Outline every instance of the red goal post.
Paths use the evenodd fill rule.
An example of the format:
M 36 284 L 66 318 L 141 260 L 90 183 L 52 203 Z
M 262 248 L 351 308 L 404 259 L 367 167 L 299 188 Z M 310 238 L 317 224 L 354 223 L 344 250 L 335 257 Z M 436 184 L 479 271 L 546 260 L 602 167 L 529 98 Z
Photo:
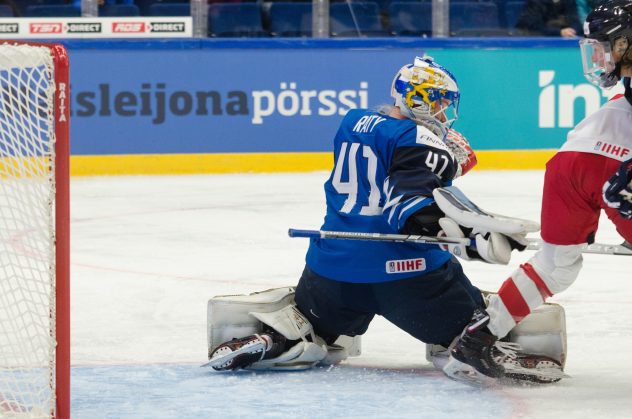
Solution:
M 69 167 L 69 62 L 66 50 L 61 44 L 7 41 L 0 44 L 0 417 L 51 417 L 65 419 L 70 417 L 70 364 Z

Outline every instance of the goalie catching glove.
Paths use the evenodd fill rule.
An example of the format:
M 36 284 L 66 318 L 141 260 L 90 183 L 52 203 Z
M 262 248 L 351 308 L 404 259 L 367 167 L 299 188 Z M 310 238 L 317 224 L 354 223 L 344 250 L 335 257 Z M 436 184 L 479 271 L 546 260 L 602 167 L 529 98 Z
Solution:
M 472 239 L 470 245 L 461 244 L 447 245 L 441 246 L 456 256 L 465 260 L 478 260 L 495 264 L 509 264 L 512 250 L 516 249 L 521 251 L 527 248 L 526 233 L 539 231 L 539 225 L 532 221 L 492 214 L 484 211 L 470 201 L 458 188 L 451 186 L 444 188 L 437 188 L 432 192 L 438 207 L 447 215 L 439 220 L 439 224 L 442 230 L 438 235 L 448 237 Z
M 471 238 L 472 244 L 468 246 L 464 245 L 446 245 L 440 246 L 445 250 L 449 251 L 456 256 L 466 260 L 479 260 L 494 264 L 508 264 L 511 258 L 511 253 L 513 249 L 517 249 L 521 251 L 526 248 L 526 242 L 520 242 L 524 237 L 517 240 L 503 234 L 494 232 L 479 231 L 459 225 L 455 220 L 448 218 L 443 218 L 438 221 L 443 230 L 438 235 L 441 236 L 459 238 Z

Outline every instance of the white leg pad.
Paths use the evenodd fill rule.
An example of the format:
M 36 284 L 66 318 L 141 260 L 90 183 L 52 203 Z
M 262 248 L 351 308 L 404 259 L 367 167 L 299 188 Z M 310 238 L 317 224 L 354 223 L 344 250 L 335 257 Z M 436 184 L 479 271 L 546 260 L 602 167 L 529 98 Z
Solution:
M 536 355 L 542 355 L 554 359 L 564 366 L 567 356 L 567 339 L 565 315 L 564 309 L 561 305 L 553 303 L 545 303 L 533 311 L 527 316 L 515 327 L 509 333 L 509 341 L 517 343 L 522 347 L 521 352 Z
M 249 312 L 271 312 L 276 311 L 294 302 L 294 287 L 284 287 L 267 290 L 246 295 L 233 295 L 217 296 L 210 299 L 207 306 L 207 339 L 209 354 L 221 344 L 235 338 L 239 338 L 263 332 L 263 323 Z
M 524 354 L 546 356 L 559 362 L 564 367 L 567 356 L 567 340 L 565 312 L 561 305 L 553 303 L 546 303 L 534 310 L 509 332 L 508 340 L 519 344 L 521 348 L 520 352 Z M 437 369 L 441 370 L 449 358 L 449 349 L 439 345 L 426 344 L 426 359 L 434 365 Z M 487 303 L 494 294 L 483 290 L 483 296 Z
M 294 304 L 289 304 L 273 312 L 250 312 L 249 314 L 253 316 L 262 322 L 270 326 L 288 339 L 293 340 L 304 339 L 309 335 L 313 335 L 313 328 L 311 324 Z
M 207 333 L 209 354 L 221 344 L 234 338 L 243 337 L 262 332 L 265 324 L 271 327 L 291 340 L 302 340 L 287 351 L 275 358 L 257 362 L 248 368 L 254 369 L 297 370 L 309 368 L 317 363 L 326 364 L 337 363 L 349 356 L 358 356 L 361 352 L 361 337 L 340 336 L 332 346 L 328 346 L 318 337 L 314 335 L 312 326 L 296 307 L 294 300 L 294 287 L 283 287 L 245 295 L 216 296 L 209 300 L 207 312 Z M 311 336 L 311 341 L 307 340 L 306 336 Z
M 362 351 L 361 346 L 362 341 L 360 335 L 354 336 L 353 337 L 345 335 L 341 335 L 334 343 L 335 346 L 339 346 L 346 349 L 347 353 L 349 357 L 355 357 L 360 356 Z M 331 350 L 328 352 L 332 352 Z
M 450 353 L 449 349 L 441 345 L 437 344 L 426 344 L 426 360 L 432 363 L 437 370 L 442 371 L 444 367 L 447 363 L 449 359 Z

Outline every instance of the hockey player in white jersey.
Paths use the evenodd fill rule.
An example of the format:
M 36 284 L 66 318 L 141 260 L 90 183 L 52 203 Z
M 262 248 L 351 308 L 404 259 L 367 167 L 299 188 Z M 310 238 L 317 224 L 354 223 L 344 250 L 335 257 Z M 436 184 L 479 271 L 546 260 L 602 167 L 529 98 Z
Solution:
M 478 357 L 482 347 L 493 345 L 496 340 L 503 337 L 549 297 L 565 290 L 575 281 L 582 266 L 582 246 L 593 242 L 602 209 L 614 224 L 619 234 L 628 242 L 632 241 L 630 173 L 632 150 L 632 90 L 629 83 L 632 72 L 632 0 L 614 0 L 602 4 L 589 14 L 584 25 L 586 38 L 580 41 L 586 78 L 602 87 L 613 87 L 622 77 L 626 93 L 612 99 L 599 110 L 581 121 L 568 135 L 567 140 L 556 155 L 547 163 L 545 175 L 541 217 L 542 248 L 507 279 L 496 294 L 491 296 L 487 310 L 472 320 L 452 349 L 450 359 L 443 371 L 453 379 L 484 382 L 493 381 L 497 376 L 495 367 L 484 365 Z

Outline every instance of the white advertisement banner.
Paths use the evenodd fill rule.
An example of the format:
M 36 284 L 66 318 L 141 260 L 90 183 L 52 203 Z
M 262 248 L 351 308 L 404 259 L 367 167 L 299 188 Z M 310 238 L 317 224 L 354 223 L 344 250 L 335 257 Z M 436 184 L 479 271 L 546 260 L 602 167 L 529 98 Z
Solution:
M 35 38 L 39 39 L 70 38 L 187 38 L 192 36 L 192 17 L 97 17 L 93 18 L 81 17 L 67 18 L 63 17 L 55 18 L 0 18 L 0 39 L 14 39 Z

